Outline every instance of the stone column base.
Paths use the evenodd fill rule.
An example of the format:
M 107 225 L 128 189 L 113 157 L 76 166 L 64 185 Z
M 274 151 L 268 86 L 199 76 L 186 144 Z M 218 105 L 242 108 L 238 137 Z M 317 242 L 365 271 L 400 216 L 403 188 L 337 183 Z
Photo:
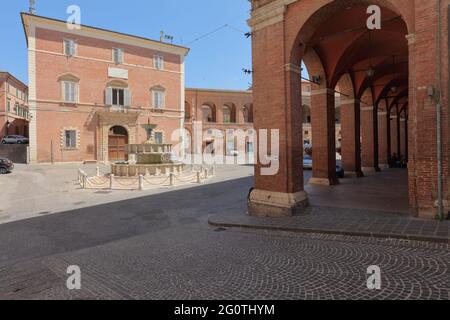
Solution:
M 345 171 L 345 176 L 351 177 L 362 178 L 360 177 L 365 177 L 364 173 L 361 171 L 357 172 L 353 171 Z
M 338 185 L 340 184 L 339 179 L 319 178 L 318 178 L 313 177 L 309 179 L 308 183 L 314 185 L 329 186 Z
M 389 165 L 387 164 L 380 164 L 379 166 L 380 170 L 384 170 L 389 169 Z
M 248 209 L 250 215 L 260 217 L 287 217 L 297 215 L 303 213 L 305 209 L 309 204 L 307 193 L 303 191 L 294 194 L 273 192 L 269 191 L 254 189 L 250 196 Z
M 365 172 L 369 173 L 372 173 L 377 172 L 376 168 L 374 167 L 363 167 L 362 169 L 363 173 Z

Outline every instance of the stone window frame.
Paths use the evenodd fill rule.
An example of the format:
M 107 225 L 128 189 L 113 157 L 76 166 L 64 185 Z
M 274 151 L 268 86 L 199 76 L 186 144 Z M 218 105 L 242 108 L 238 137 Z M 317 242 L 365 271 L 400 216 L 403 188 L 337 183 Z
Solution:
M 61 150 L 65 150 L 69 151 L 80 150 L 81 144 L 81 136 L 80 138 L 81 133 L 79 129 L 75 127 L 63 127 L 61 130 L 60 134 L 61 142 Z M 75 131 L 76 133 L 76 145 L 74 148 L 68 147 L 66 145 L 66 131 Z

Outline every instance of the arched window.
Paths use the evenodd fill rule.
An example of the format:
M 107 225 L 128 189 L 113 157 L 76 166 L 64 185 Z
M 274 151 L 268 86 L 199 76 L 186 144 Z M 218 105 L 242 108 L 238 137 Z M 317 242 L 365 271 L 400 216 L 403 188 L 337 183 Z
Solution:
M 247 106 L 244 106 L 243 109 L 243 115 L 244 123 L 249 123 L 249 110 Z
M 231 110 L 228 106 L 224 106 L 223 109 L 223 122 L 227 124 L 231 123 L 232 121 L 231 116 L 232 118 Z
M 215 112 L 214 108 L 208 105 L 203 105 L 202 108 L 203 122 L 207 123 L 211 123 L 216 122 L 215 113 Z

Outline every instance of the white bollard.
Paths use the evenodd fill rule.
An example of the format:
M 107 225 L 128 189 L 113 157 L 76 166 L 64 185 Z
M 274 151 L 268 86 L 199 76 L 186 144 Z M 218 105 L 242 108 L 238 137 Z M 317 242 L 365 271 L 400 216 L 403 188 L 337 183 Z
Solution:
M 197 183 L 200 184 L 201 184 L 201 173 L 199 170 L 197 173 Z
M 174 174 L 172 173 L 170 173 L 170 185 L 171 187 L 174 186 Z
M 216 170 L 214 165 L 212 168 L 212 176 L 215 176 L 216 174 Z
M 142 191 L 144 190 L 144 177 L 143 175 L 139 175 L 139 190 Z
M 99 177 L 100 177 L 100 169 L 97 165 L 96 170 L 96 176 Z
M 208 170 L 206 167 L 204 170 L 204 179 L 208 179 Z
M 87 178 L 88 178 L 87 174 L 83 174 L 82 179 L 82 188 L 85 189 L 86 189 L 87 182 Z
M 110 177 L 110 189 L 113 190 L 114 184 L 114 174 L 111 174 Z

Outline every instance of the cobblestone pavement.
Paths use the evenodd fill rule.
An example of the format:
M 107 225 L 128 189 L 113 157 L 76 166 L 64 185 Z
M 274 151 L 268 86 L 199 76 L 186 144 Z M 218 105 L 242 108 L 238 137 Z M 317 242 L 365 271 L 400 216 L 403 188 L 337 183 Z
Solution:
M 0 298 L 5 299 L 446 299 L 450 299 L 450 245 L 414 241 L 374 239 L 342 236 L 210 228 L 207 223 L 210 215 L 217 214 L 227 215 L 245 210 L 245 194 L 252 182 L 248 178 L 229 181 L 160 194 L 87 208 L 0 225 Z M 65 287 L 68 265 L 79 265 L 82 273 L 82 291 L 70 291 Z M 378 291 L 367 290 L 367 267 L 378 264 L 382 273 L 382 288 Z
M 414 218 L 404 214 L 397 214 L 390 212 L 382 212 L 364 209 L 349 209 L 330 207 L 316 207 L 309 207 L 304 214 L 295 217 L 279 218 L 260 218 L 250 216 L 242 212 L 233 214 L 212 216 L 209 220 L 210 224 L 215 226 L 234 227 L 275 230 L 298 232 L 314 232 L 349 235 L 428 241 L 450 243 L 450 221 L 445 221 L 429 220 Z

